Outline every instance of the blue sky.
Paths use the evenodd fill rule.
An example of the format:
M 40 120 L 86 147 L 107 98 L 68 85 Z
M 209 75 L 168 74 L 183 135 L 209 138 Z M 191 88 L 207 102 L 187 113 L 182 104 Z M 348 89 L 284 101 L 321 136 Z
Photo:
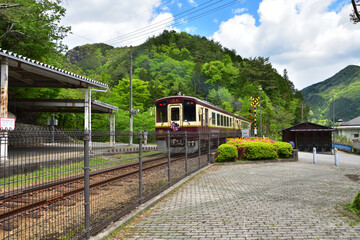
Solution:
M 101 42 L 118 47 L 141 44 L 150 36 L 157 35 L 165 29 L 179 31 L 184 31 L 190 34 L 203 36 L 219 42 L 222 46 L 235 50 L 242 57 L 251 58 L 259 56 L 268 57 L 273 66 L 281 74 L 287 69 L 289 77 L 294 83 L 296 88 L 300 90 L 312 84 L 325 80 L 350 64 L 359 65 L 360 61 L 360 41 L 354 40 L 360 38 L 360 24 L 355 25 L 350 22 L 351 4 L 350 0 L 185 0 L 125 0 L 121 1 L 109 0 L 69 0 L 62 2 L 67 10 L 67 14 L 63 21 L 64 25 L 72 27 L 72 34 L 63 41 L 71 48 L 84 44 Z M 188 20 L 198 14 L 203 14 L 195 19 Z

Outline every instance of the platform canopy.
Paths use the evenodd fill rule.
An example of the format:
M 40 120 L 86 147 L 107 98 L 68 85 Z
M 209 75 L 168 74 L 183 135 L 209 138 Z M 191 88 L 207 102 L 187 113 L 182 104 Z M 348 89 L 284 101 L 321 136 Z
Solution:
M 51 112 L 56 113 L 54 112 L 71 113 L 84 113 L 85 104 L 84 100 L 78 99 L 9 99 L 9 105 L 13 108 L 18 109 L 22 111 L 35 112 Z M 91 100 L 91 109 L 92 113 L 114 113 L 118 112 L 118 107 L 105 103 L 95 100 Z
M 1 61 L 6 59 L 8 67 L 8 75 L 9 87 L 24 87 L 47 88 L 87 88 L 91 87 L 96 88 L 103 88 L 107 89 L 108 85 L 64 70 L 14 53 L 4 50 L 0 48 L 0 55 Z
M 93 105 L 96 111 L 102 112 L 104 111 L 110 113 L 110 131 L 115 131 L 115 119 L 116 107 L 103 103 L 94 101 L 94 103 L 90 105 L 91 90 L 106 92 L 109 85 L 70 72 L 26 57 L 0 48 L 0 61 L 1 65 L 0 72 L 1 87 L 0 112 L 0 123 L 10 121 L 12 126 L 15 126 L 13 118 L 8 118 L 8 104 L 17 104 L 8 101 L 8 87 L 21 88 L 25 87 L 34 88 L 61 88 L 84 89 L 84 100 L 66 102 L 54 100 L 46 100 L 49 104 L 47 111 L 56 112 L 51 110 L 57 110 L 58 112 L 75 111 L 84 112 L 84 129 L 91 129 L 91 106 Z M 7 161 L 8 157 L 7 135 L 7 131 L 0 132 L 0 161 Z M 20 107 L 25 107 L 35 103 L 29 102 Z M 72 104 L 72 108 L 63 105 Z M 37 105 L 33 110 L 41 108 Z M 21 104 L 15 106 L 19 108 Z M 47 108 L 43 106 L 43 111 Z M 11 127 L 4 129 L 11 129 Z

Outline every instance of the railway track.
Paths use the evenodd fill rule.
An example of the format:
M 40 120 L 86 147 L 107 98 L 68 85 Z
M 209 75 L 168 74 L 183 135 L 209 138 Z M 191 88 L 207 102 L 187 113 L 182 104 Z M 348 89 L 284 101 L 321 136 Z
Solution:
M 45 206 L 63 201 L 72 196 L 84 191 L 84 175 L 79 175 L 73 177 L 54 182 L 49 183 L 30 188 L 27 188 L 19 191 L 9 192 L 0 196 L 0 207 L 3 209 L 0 212 L 0 224 L 3 225 L 8 221 L 22 215 L 33 213 Z M 109 168 L 103 170 L 95 171 L 90 173 L 90 188 L 91 190 L 108 185 L 124 178 L 135 175 L 139 173 L 139 163 L 137 162 L 121 166 Z M 147 171 L 159 167 L 167 165 L 168 163 L 167 157 L 162 157 L 143 161 L 143 166 L 142 171 Z M 172 157 L 170 162 L 174 162 L 184 160 L 184 156 L 179 157 Z

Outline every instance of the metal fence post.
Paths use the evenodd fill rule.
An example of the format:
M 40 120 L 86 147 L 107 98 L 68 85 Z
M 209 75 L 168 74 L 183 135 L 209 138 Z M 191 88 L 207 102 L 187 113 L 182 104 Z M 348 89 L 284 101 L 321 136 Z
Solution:
M 200 170 L 200 164 L 201 166 L 200 162 L 201 150 L 201 136 L 199 131 L 198 138 L 198 154 L 199 152 L 198 161 L 198 166 Z
M 140 130 L 139 135 L 139 204 L 143 203 L 142 202 L 143 183 L 142 180 L 143 180 L 142 177 L 142 169 L 143 171 L 142 166 L 142 133 Z
M 211 144 L 211 137 L 210 139 L 211 135 L 209 131 L 208 134 L 208 164 L 210 162 L 210 158 Z
M 167 135 L 167 141 L 168 145 L 167 143 L 168 147 L 167 149 L 168 155 L 168 184 L 171 185 L 171 178 L 170 163 L 170 156 L 171 158 L 170 153 L 170 133 L 168 130 Z
M 316 149 L 317 148 L 313 147 L 313 164 L 316 164 L 317 161 L 316 156 Z
M 89 131 L 85 128 L 84 135 L 84 197 L 85 217 L 85 231 L 86 239 L 90 239 L 90 188 L 90 181 L 89 176 L 90 166 L 89 168 L 90 162 L 89 164 L 90 154 L 89 144 L 90 138 Z
M 188 144 L 187 133 L 185 130 L 185 167 L 186 177 L 188 174 Z
M 337 148 L 334 148 L 334 152 L 335 166 L 339 166 L 338 161 L 338 152 Z

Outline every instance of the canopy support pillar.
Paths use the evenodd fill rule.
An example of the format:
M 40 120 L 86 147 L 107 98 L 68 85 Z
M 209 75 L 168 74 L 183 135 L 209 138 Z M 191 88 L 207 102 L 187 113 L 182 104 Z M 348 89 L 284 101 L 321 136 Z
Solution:
M 8 64 L 8 59 L 4 57 L 3 57 L 1 61 L 1 103 L 0 118 L 7 118 L 8 116 L 8 73 L 9 69 Z M 0 130 L 0 162 L 5 162 L 9 160 L 8 157 L 8 132 L 4 130 Z

